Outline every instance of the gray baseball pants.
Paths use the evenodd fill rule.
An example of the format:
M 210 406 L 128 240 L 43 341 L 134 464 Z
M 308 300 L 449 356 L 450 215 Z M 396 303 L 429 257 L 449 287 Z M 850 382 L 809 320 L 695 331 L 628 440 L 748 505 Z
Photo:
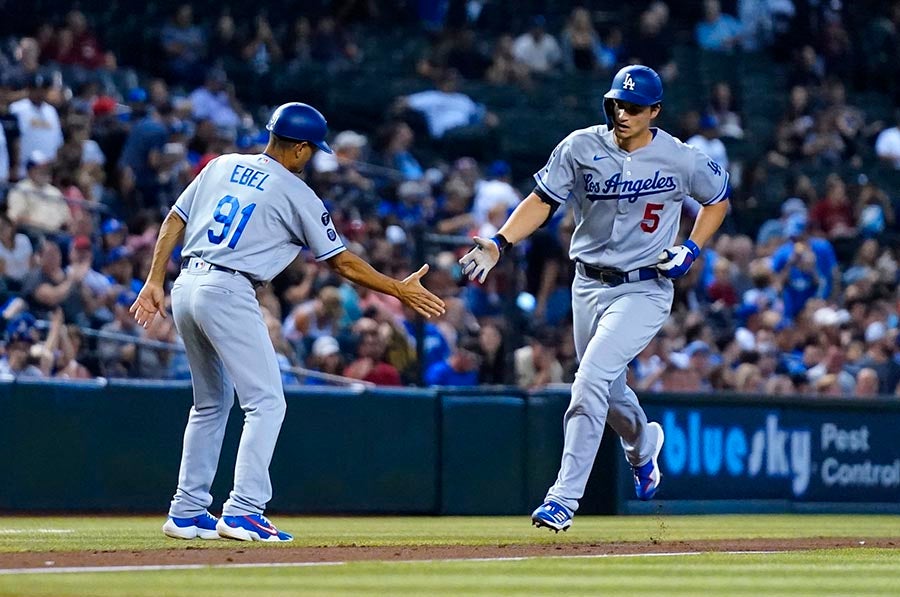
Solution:
M 168 514 L 174 517 L 192 517 L 203 513 L 212 503 L 211 486 L 216 473 L 228 416 L 234 401 L 235 389 L 244 415 L 244 424 L 237 455 L 233 488 L 221 514 L 230 516 L 262 513 L 272 494 L 269 467 L 285 413 L 286 405 L 276 356 L 252 284 L 242 275 L 204 269 L 181 272 L 172 289 L 172 304 L 176 326 L 183 339 L 191 371 L 194 400 L 185 431 L 177 489 Z
M 607 421 L 620 438 L 627 460 L 633 465 L 644 464 L 652 455 L 654 444 L 644 431 L 648 420 L 634 392 L 626 383 L 626 367 L 650 342 L 665 322 L 671 310 L 674 291 L 672 281 L 663 278 L 623 284 L 611 288 L 578 272 L 573 283 L 573 313 L 574 337 L 579 366 L 571 389 L 572 398 L 564 417 L 564 446 L 560 470 L 556 482 L 548 491 L 547 498 L 561 504 L 573 512 L 578 509 L 578 501 L 583 495 Z

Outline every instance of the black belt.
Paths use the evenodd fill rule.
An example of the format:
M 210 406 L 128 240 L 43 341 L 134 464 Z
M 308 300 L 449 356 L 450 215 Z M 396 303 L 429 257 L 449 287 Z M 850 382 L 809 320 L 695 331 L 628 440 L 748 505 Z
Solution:
M 612 287 L 618 286 L 624 283 L 635 282 L 655 279 L 659 277 L 659 273 L 656 268 L 648 267 L 641 268 L 629 271 L 623 271 L 611 268 L 605 268 L 589 265 L 582 262 L 578 261 L 576 265 L 580 272 L 587 277 Z
M 230 274 L 240 274 L 253 284 L 254 289 L 264 285 L 264 282 L 256 280 L 247 273 L 223 266 L 221 266 L 207 262 L 199 258 L 191 257 L 185 257 L 181 264 L 181 269 L 183 270 L 188 268 L 191 259 L 199 259 L 207 263 L 210 271 L 221 271 Z

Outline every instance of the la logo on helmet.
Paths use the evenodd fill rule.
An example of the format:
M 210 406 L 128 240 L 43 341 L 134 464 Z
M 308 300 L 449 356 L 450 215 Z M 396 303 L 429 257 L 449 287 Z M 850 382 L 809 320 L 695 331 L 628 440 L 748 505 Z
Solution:
M 629 73 L 625 73 L 625 79 L 623 83 L 623 88 L 629 90 L 633 91 L 635 87 L 635 83 L 633 79 Z

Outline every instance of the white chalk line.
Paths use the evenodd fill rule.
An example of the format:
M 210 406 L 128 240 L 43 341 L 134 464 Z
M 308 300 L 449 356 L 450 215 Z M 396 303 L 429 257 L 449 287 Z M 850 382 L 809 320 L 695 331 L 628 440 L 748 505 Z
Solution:
M 26 568 L 0 569 L 0 576 L 10 575 L 77 573 L 134 572 L 244 568 L 288 568 L 342 566 L 352 563 L 366 562 L 371 563 L 395 564 L 442 563 L 462 562 L 467 563 L 524 561 L 539 559 L 597 559 L 696 556 L 705 554 L 749 555 L 788 553 L 784 551 L 756 551 L 703 552 L 668 552 L 617 554 L 582 554 L 576 555 L 497 557 L 489 558 L 456 558 L 409 560 L 364 560 L 342 561 L 263 563 L 211 564 L 97 566 L 51 568 L 49 563 L 47 568 Z
M 0 529 L 0 535 L 27 534 L 62 534 L 75 532 L 74 529 L 39 528 L 37 529 Z

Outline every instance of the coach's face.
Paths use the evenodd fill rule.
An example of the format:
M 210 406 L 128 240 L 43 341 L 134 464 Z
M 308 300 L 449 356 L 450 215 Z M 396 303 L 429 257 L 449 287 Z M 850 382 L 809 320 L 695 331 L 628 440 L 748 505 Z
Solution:
M 647 133 L 651 122 L 658 114 L 661 109 L 659 105 L 645 106 L 619 100 L 613 100 L 613 113 L 615 124 L 615 134 L 620 140 L 637 138 Z
M 312 144 L 304 141 L 292 145 L 287 157 L 290 162 L 286 165 L 289 170 L 297 173 L 302 172 L 305 167 L 316 151 L 316 147 Z

